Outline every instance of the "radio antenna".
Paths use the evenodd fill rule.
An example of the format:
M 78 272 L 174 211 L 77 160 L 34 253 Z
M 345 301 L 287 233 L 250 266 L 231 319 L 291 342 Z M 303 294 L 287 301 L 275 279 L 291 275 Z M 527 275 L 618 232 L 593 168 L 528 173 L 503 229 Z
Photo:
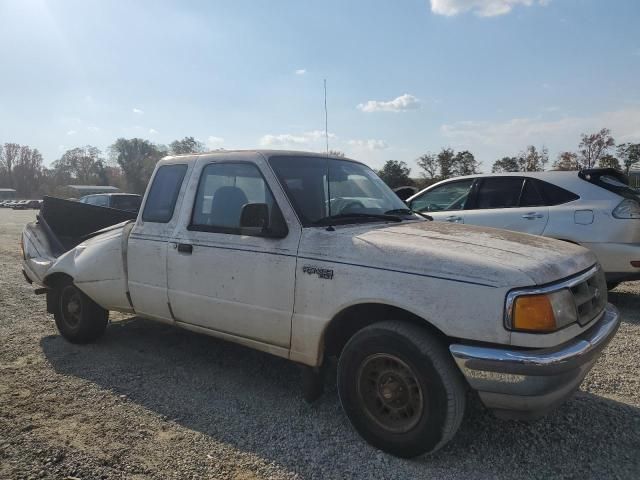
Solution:
M 324 80 L 324 100 L 325 122 L 325 127 L 326 149 L 326 153 L 328 157 L 329 155 L 329 145 L 328 124 L 328 120 L 327 99 L 327 82 L 325 78 Z
M 327 193 L 327 210 L 329 221 L 331 221 L 331 204 L 330 181 L 330 173 L 329 150 L 328 120 L 327 99 L 327 82 L 324 78 L 324 102 L 325 124 L 326 153 L 326 171 Z M 334 231 L 334 228 L 330 223 L 326 230 L 329 231 Z

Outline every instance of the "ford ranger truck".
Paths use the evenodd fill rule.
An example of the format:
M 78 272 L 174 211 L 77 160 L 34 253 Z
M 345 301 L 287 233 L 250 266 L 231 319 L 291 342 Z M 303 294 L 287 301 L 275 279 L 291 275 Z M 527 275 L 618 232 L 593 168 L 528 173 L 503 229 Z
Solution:
M 463 418 L 468 390 L 476 391 L 484 405 L 502 417 L 530 419 L 561 404 L 576 390 L 620 325 L 618 311 L 607 302 L 606 279 L 593 253 L 566 242 L 490 228 L 433 222 L 412 212 L 367 165 L 351 160 L 311 153 L 280 151 L 228 151 L 166 158 L 157 163 L 137 218 L 85 235 L 76 234 L 83 221 L 70 222 L 45 204 L 36 222 L 26 226 L 22 237 L 24 276 L 46 294 L 48 308 L 62 336 L 74 344 L 96 341 L 107 329 L 109 311 L 119 311 L 228 340 L 285 358 L 303 366 L 307 397 L 320 394 L 321 373 L 328 360 L 337 357 L 337 383 L 340 401 L 353 427 L 369 444 L 399 457 L 412 457 L 439 449 L 454 436 Z

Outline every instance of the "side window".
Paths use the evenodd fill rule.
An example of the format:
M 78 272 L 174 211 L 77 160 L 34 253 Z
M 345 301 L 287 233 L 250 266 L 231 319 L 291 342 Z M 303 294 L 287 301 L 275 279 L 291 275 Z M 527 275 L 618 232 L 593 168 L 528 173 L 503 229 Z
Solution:
M 520 200 L 520 207 L 530 207 L 545 206 L 546 203 L 538 189 L 536 185 L 537 183 L 534 179 L 529 178 L 525 179 L 525 183 Z
M 421 212 L 453 210 L 463 210 L 475 179 L 464 180 L 451 182 L 432 189 L 411 201 L 411 209 Z
M 438 212 L 444 210 L 463 210 L 469 196 L 474 180 L 472 178 L 467 180 L 462 180 L 445 184 L 430 190 L 421 196 L 416 198 L 411 201 L 411 208 L 420 212 Z
M 255 165 L 247 163 L 214 163 L 206 166 L 202 172 L 195 200 L 191 223 L 188 229 L 226 233 L 239 233 L 242 208 L 248 203 L 262 203 L 267 205 L 272 225 L 284 222 L 273 196 L 259 170 Z
M 86 197 L 84 203 L 85 203 L 96 206 L 108 207 L 108 199 L 106 196 L 102 195 L 93 195 L 95 196 Z
M 109 200 L 108 196 L 104 195 L 100 195 L 95 197 L 94 196 L 95 201 L 94 205 L 100 206 L 103 207 L 108 207 L 109 205 Z
M 545 181 L 537 180 L 536 183 L 537 187 L 544 199 L 547 206 L 553 206 L 558 205 L 576 200 L 580 198 L 579 196 L 569 191 Z
M 160 167 L 156 173 L 145 203 L 142 220 L 146 222 L 159 223 L 168 223 L 173 216 L 175 206 L 185 174 L 187 170 L 187 165 L 181 164 L 167 165 Z
M 519 177 L 487 177 L 482 179 L 477 195 L 475 209 L 490 209 L 518 207 L 523 184 L 523 178 Z

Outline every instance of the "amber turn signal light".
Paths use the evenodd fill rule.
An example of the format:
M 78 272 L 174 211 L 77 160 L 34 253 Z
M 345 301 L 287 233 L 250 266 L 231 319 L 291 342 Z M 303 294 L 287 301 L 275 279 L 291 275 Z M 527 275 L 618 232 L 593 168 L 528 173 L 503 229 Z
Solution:
M 551 301 L 547 295 L 529 295 L 517 298 L 514 308 L 513 323 L 513 328 L 522 331 L 541 332 L 548 332 L 556 330 L 556 321 Z

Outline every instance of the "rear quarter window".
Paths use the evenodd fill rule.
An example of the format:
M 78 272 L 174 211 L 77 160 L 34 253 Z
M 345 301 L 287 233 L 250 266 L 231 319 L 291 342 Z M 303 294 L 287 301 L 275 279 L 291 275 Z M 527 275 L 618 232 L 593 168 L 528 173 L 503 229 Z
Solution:
M 580 198 L 578 195 L 563 188 L 545 181 L 540 180 L 536 180 L 536 185 L 538 190 L 542 196 L 547 206 L 554 206 L 574 201 Z
M 173 216 L 175 206 L 185 174 L 187 170 L 187 165 L 183 164 L 161 166 L 156 173 L 148 194 L 144 208 L 142 220 L 146 222 L 161 223 L 168 223 Z

